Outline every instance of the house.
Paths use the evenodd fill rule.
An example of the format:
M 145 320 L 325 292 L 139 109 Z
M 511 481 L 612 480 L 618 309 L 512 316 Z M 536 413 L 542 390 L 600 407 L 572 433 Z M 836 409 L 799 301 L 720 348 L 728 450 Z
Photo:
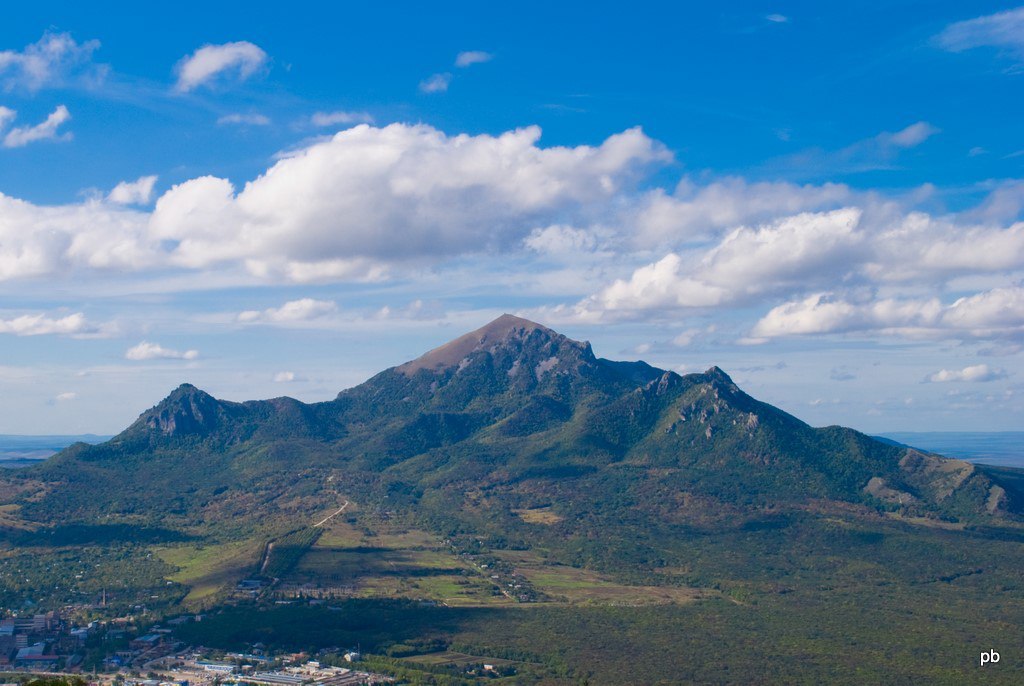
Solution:
M 19 649 L 15 657 L 14 664 L 21 666 L 32 666 L 39 667 L 56 663 L 60 658 L 56 655 L 45 653 L 46 643 L 37 643 L 33 645 Z
M 35 632 L 42 632 L 51 630 L 55 628 L 59 619 L 57 613 L 52 611 L 44 614 L 35 614 L 32 618 L 32 630 Z
M 148 650 L 160 644 L 163 639 L 163 635 L 156 633 L 151 633 L 144 636 L 133 639 L 129 644 L 132 649 L 141 650 Z

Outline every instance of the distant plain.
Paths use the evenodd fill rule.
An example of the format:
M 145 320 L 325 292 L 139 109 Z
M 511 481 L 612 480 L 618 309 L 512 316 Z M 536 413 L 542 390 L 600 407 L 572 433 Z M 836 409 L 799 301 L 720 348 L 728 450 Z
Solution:
M 947 457 L 961 459 L 976 463 L 1007 467 L 1024 468 L 1024 430 L 1011 432 L 899 432 L 880 434 L 884 437 L 920 449 L 940 454 Z
M 11 468 L 27 466 L 48 458 L 60 450 L 77 442 L 83 442 L 94 444 L 103 442 L 112 437 L 108 436 L 90 434 L 80 435 L 10 435 L 0 434 L 0 468 Z

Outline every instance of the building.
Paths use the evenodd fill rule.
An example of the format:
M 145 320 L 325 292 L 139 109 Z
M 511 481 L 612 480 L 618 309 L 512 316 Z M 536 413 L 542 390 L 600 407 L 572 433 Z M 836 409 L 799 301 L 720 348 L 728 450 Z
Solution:
M 130 648 L 138 650 L 147 650 L 157 646 L 163 641 L 163 635 L 156 633 L 153 633 L 134 639 L 130 642 Z
M 25 647 L 18 650 L 14 661 L 16 665 L 25 666 L 39 666 L 52 664 L 59 660 L 58 655 L 49 654 L 45 653 L 46 643 L 36 643 L 31 646 Z
M 282 672 L 261 672 L 246 677 L 245 680 L 250 683 L 259 684 L 263 686 L 301 686 L 304 682 L 311 680 L 306 676 Z
M 196 663 L 198 667 L 201 667 L 204 671 L 219 674 L 233 674 L 236 670 L 235 665 L 227 663 L 220 663 L 203 661 Z

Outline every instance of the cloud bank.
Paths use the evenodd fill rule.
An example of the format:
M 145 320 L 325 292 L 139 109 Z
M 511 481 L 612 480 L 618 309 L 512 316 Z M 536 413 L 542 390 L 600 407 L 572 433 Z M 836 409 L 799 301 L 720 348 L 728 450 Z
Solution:
M 551 299 L 578 292 L 575 300 L 549 305 L 532 314 L 552 322 L 678 321 L 723 307 L 746 315 L 745 343 L 797 337 L 873 334 L 925 339 L 1024 341 L 1024 221 L 1024 183 L 999 183 L 977 206 L 944 215 L 916 208 L 921 192 L 895 198 L 842 185 L 753 182 L 735 176 L 699 181 L 687 176 L 672 189 L 652 184 L 656 172 L 675 162 L 672 154 L 638 128 L 625 130 L 593 146 L 543 146 L 539 127 L 528 127 L 494 135 L 450 135 L 426 125 L 396 124 L 380 127 L 361 124 L 280 155 L 264 173 L 243 184 L 211 175 L 176 183 L 156 199 L 152 210 L 141 209 L 154 199 L 155 176 L 120 183 L 106 196 L 61 206 L 42 206 L 0 194 L 0 282 L 71 274 L 132 276 L 143 281 L 151 275 L 226 274 L 263 284 L 360 282 L 418 278 L 472 255 L 474 264 L 494 265 L 509 259 L 533 277 L 531 288 Z M 305 298 L 237 315 L 237 323 L 296 324 L 337 314 L 334 301 Z M 923 123 L 873 137 L 877 145 L 893 148 L 921 145 L 934 131 Z M 322 124 L 341 115 L 324 113 Z

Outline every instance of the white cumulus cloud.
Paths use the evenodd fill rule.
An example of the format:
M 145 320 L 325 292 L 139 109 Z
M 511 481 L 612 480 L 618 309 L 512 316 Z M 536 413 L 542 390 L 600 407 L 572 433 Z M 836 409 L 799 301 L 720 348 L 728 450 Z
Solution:
M 681 255 L 672 253 L 658 261 L 635 270 L 629 279 L 618 279 L 584 305 L 585 309 L 600 311 L 618 311 L 633 312 L 656 309 L 661 310 L 683 307 L 701 307 L 717 305 L 730 298 L 729 290 L 687 275 L 688 270 Z
M 419 87 L 420 91 L 428 94 L 446 92 L 448 89 L 453 76 L 449 73 L 437 73 L 420 82 Z
M 16 111 L 0 105 L 0 132 L 3 132 L 9 124 L 15 120 L 17 115 Z
M 158 176 L 151 175 L 141 177 L 134 181 L 123 181 L 119 183 L 106 195 L 109 202 L 119 205 L 143 205 L 149 203 L 152 197 L 155 184 Z
M 641 248 L 684 242 L 714 234 L 720 230 L 813 210 L 835 209 L 852 200 L 855 194 L 843 184 L 799 185 L 786 182 L 749 182 L 741 178 L 729 177 L 700 185 L 689 179 L 683 179 L 670 195 L 659 188 L 640 197 L 628 221 L 636 229 L 633 239 Z
M 1011 271 L 1024 267 L 1024 221 L 1004 228 L 987 224 L 968 226 L 935 218 L 920 212 L 912 212 L 882 227 L 869 237 L 872 248 L 862 267 L 865 274 L 873 280 L 885 282 L 908 281 L 932 277 L 946 277 L 960 274 Z
M 943 310 L 941 303 L 936 299 L 903 301 L 894 299 L 887 299 L 864 303 L 854 303 L 835 298 L 830 294 L 816 294 L 799 301 L 785 303 L 774 308 L 758 321 L 750 333 L 755 338 L 769 338 L 788 336 L 915 328 L 922 330 L 933 328 L 940 320 Z
M 193 349 L 182 351 L 166 348 L 158 344 L 146 341 L 142 341 L 137 345 L 127 350 L 125 354 L 125 359 L 136 361 L 142 361 L 158 359 L 169 359 L 194 360 L 199 357 L 199 352 Z
M 937 218 L 921 211 L 904 212 L 892 202 L 879 203 L 876 199 L 866 198 L 864 207 L 850 206 L 825 212 L 803 212 L 751 227 L 741 226 L 709 240 L 681 231 L 683 246 L 690 239 L 690 249 L 671 251 L 658 261 L 635 268 L 631 276 L 618 279 L 575 306 L 574 312 L 584 319 L 640 317 L 648 313 L 666 314 L 674 309 L 749 303 L 840 290 L 851 291 L 882 286 L 929 287 L 972 275 L 1013 275 L 1024 268 L 1024 221 L 1003 228 L 992 223 L 966 224 L 958 217 Z M 672 242 L 652 238 L 643 240 L 637 247 Z M 798 300 L 791 300 L 785 307 L 807 307 Z M 755 206 L 761 193 L 754 191 Z M 819 313 L 833 308 L 820 306 Z M 729 192 L 727 198 L 740 197 Z
M 1007 378 L 1008 374 L 1005 369 L 988 367 L 987 363 L 965 367 L 959 370 L 951 370 L 943 369 L 929 376 L 926 381 L 935 382 L 988 382 Z
M 599 146 L 540 148 L 540 128 L 530 127 L 495 136 L 449 136 L 428 126 L 395 124 L 380 129 L 362 124 L 289 155 L 238 192 L 228 180 L 205 176 L 173 187 L 158 200 L 150 222 L 150 237 L 177 243 L 168 260 L 180 266 L 198 268 L 229 260 L 243 260 L 253 274 L 280 274 L 297 281 L 337 278 L 374 278 L 381 262 L 398 259 L 421 259 L 517 245 L 543 220 L 607 203 L 646 165 L 667 161 L 671 155 L 636 128 L 610 137 Z
M 205 45 L 182 59 L 175 68 L 178 79 L 175 88 L 180 92 L 189 92 L 201 86 L 212 84 L 217 79 L 226 75 L 233 75 L 242 82 L 265 67 L 268 61 L 268 56 L 264 50 L 249 41 L 238 41 L 217 45 Z
M 217 125 L 264 126 L 270 125 L 271 121 L 267 116 L 256 113 L 234 113 L 221 116 L 217 120 Z
M 862 248 L 866 237 L 857 229 L 862 212 L 854 207 L 824 213 L 803 213 L 754 228 L 740 228 L 731 232 L 701 259 L 699 271 L 705 281 L 718 287 L 730 289 L 737 298 L 743 294 L 770 291 L 827 279 L 842 279 L 847 266 Z
M 6 91 L 21 89 L 36 91 L 46 87 L 61 85 L 72 75 L 79 74 L 95 81 L 101 79 L 106 71 L 106 67 L 91 64 L 92 53 L 100 47 L 99 41 L 94 40 L 78 43 L 68 33 L 47 32 L 36 42 L 25 47 L 22 51 L 8 50 L 0 51 L 0 83 Z
M 596 245 L 596 237 L 589 231 L 565 225 L 556 224 L 543 228 L 535 228 L 524 241 L 524 245 L 531 250 L 541 254 L 560 254 L 592 251 Z
M 455 66 L 462 68 L 468 67 L 476 64 L 488 62 L 493 59 L 493 54 L 483 51 L 463 51 L 458 54 L 455 61 Z
M 937 37 L 938 44 L 948 50 L 957 52 L 980 47 L 992 47 L 1006 51 L 1018 59 L 1024 59 L 1024 7 L 1018 8 L 954 23 L 945 28 Z
M 66 141 L 71 139 L 72 133 L 58 134 L 58 128 L 72 118 L 66 105 L 60 105 L 42 122 L 34 126 L 18 127 L 10 129 L 4 137 L 3 142 L 4 147 L 11 148 L 22 147 L 31 143 L 44 140 L 51 140 Z
M 70 335 L 87 334 L 95 331 L 95 328 L 90 325 L 83 313 L 77 313 L 58 318 L 54 318 L 41 314 L 28 314 L 8 319 L 0 319 L 0 334 L 13 334 L 19 336 L 52 335 Z
M 348 125 L 362 123 L 373 123 L 375 118 L 367 112 L 363 111 L 320 111 L 313 114 L 310 118 L 310 122 L 313 126 L 320 127 L 328 127 L 342 125 Z
M 155 265 L 161 258 L 145 238 L 147 215 L 136 210 L 93 200 L 78 204 L 55 206 L 40 206 L 0 194 L 0 280 L 57 274 L 66 274 L 76 270 L 141 269 Z
M 918 146 L 929 138 L 941 132 L 938 128 L 924 121 L 912 124 L 901 130 L 893 133 L 885 132 L 879 135 L 876 139 L 882 146 L 894 146 L 900 148 L 910 148 Z
M 619 279 L 578 305 L 576 309 L 583 319 L 598 319 L 605 315 L 616 317 L 634 317 L 653 310 L 662 311 L 684 308 L 709 307 L 745 300 L 767 294 L 833 282 L 858 262 L 853 258 L 862 248 L 865 238 L 856 231 L 861 212 L 854 207 L 823 213 L 803 213 L 754 228 L 740 227 L 730 232 L 716 245 L 698 258 L 674 252 L 655 262 L 639 268 L 627 279 Z
M 279 308 L 269 308 L 261 311 L 257 310 L 242 311 L 237 317 L 238 321 L 248 323 L 294 323 L 315 320 L 337 312 L 337 305 L 332 301 L 305 298 L 287 302 Z
M 797 301 L 791 301 L 775 307 L 757 322 L 750 333 L 754 337 L 765 339 L 783 336 L 818 335 L 856 332 L 886 334 L 939 339 L 1024 339 L 1024 286 L 996 288 L 960 298 L 947 305 L 936 298 L 886 298 L 855 302 L 825 293 L 819 293 Z

